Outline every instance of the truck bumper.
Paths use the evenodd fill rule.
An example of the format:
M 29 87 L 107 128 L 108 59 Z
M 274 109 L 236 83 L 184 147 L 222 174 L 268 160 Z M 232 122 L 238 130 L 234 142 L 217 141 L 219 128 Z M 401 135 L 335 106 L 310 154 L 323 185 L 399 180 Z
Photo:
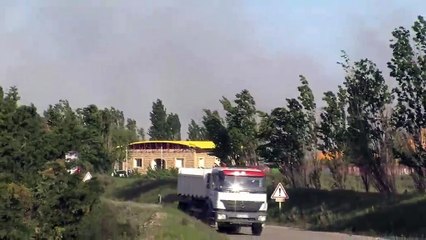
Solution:
M 215 216 L 215 218 L 216 222 L 221 223 L 226 223 L 239 225 L 244 226 L 250 226 L 254 223 L 259 223 L 263 224 L 266 220 L 267 212 L 237 212 L 222 210 L 217 210 Z

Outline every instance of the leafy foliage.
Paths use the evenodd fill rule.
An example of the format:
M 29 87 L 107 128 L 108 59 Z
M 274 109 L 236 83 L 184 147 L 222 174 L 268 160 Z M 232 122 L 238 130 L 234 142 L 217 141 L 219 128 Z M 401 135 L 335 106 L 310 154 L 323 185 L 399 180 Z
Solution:
M 227 130 L 231 139 L 232 157 L 237 163 L 239 165 L 244 165 L 247 163 L 255 163 L 257 159 L 255 150 L 258 146 L 257 133 L 257 124 L 256 119 L 257 113 L 254 99 L 248 90 L 244 88 L 240 93 L 236 94 L 236 98 L 233 105 L 231 101 L 224 97 L 222 98 L 221 102 L 223 107 L 226 112 L 226 122 Z
M 205 109 L 204 111 L 205 115 L 202 121 L 206 131 L 207 138 L 215 143 L 216 146 L 214 150 L 214 154 L 219 158 L 226 163 L 230 163 L 231 161 L 232 150 L 231 145 L 231 139 L 229 133 L 227 129 L 224 125 L 224 122 L 217 111 L 213 111 Z
M 303 179 L 302 172 L 304 151 L 303 153 L 304 140 L 303 138 L 306 125 L 303 110 L 303 106 L 295 99 L 287 99 L 287 107 L 275 108 L 268 117 L 264 117 L 263 122 L 269 124 L 269 127 L 263 127 L 265 131 L 261 134 L 264 138 L 264 143 L 261 147 L 261 154 L 270 162 L 276 162 L 280 166 L 280 170 L 292 185 L 294 187 L 299 187 L 303 185 Z
M 426 146 L 422 142 L 422 129 L 426 129 L 426 22 L 422 16 L 419 16 L 412 27 L 414 34 L 411 38 L 410 31 L 401 26 L 392 32 L 393 38 L 390 46 L 393 52 L 393 57 L 388 64 L 391 71 L 390 75 L 396 79 L 398 86 L 392 90 L 396 94 L 397 104 L 393 117 L 394 125 L 401 131 L 408 134 L 414 144 L 414 148 L 410 151 L 406 152 L 396 149 L 397 155 L 401 158 L 401 162 L 406 165 L 413 168 L 416 172 L 412 175 L 419 191 L 426 191 Z
M 391 103 L 391 95 L 380 70 L 378 70 L 375 64 L 367 59 L 363 59 L 350 66 L 348 56 L 344 55 L 345 63 L 341 63 L 346 72 L 345 83 L 347 93 L 348 109 L 348 131 L 347 140 L 350 147 L 348 153 L 352 158 L 353 163 L 372 175 L 376 186 L 381 192 L 394 192 L 395 188 L 388 176 L 386 169 L 387 163 L 392 160 L 385 157 L 389 152 L 383 155 L 381 152 L 387 129 L 383 120 L 384 113 L 387 105 Z M 368 184 L 367 179 L 370 174 L 364 174 L 366 190 L 368 190 Z M 390 149 L 385 150 L 390 151 Z
M 148 131 L 148 135 L 150 136 L 150 140 L 181 140 L 181 126 L 180 121 L 178 115 L 173 113 L 167 114 L 166 108 L 164 106 L 161 100 L 157 98 L 157 102 L 153 102 L 152 108 L 152 112 L 150 114 L 151 126 Z
M 329 158 L 327 163 L 335 182 L 334 186 L 339 189 L 345 189 L 346 169 L 346 163 L 343 155 L 346 148 L 347 125 L 346 120 L 346 92 L 340 85 L 337 95 L 330 91 L 324 93 L 324 98 L 322 99 L 326 102 L 326 106 L 323 108 L 323 112 L 320 114 L 321 122 L 318 131 L 318 136 L 322 142 L 318 144 L 319 149 Z
M 95 177 L 87 182 L 82 182 L 82 174 L 70 175 L 66 170 L 73 165 L 77 164 L 87 171 L 106 171 L 110 169 L 114 158 L 115 145 L 128 143 L 136 138 L 136 124 L 134 120 L 128 120 L 125 127 L 123 113 L 113 108 L 100 110 L 97 106 L 93 105 L 74 111 L 65 99 L 54 105 L 50 105 L 41 118 L 34 105 L 18 105 L 19 97 L 17 89 L 13 87 L 5 94 L 0 86 L 0 168 L 6 171 L 0 172 L 0 239 L 27 239 L 34 238 L 43 239 L 76 238 L 83 219 L 91 213 L 91 209 L 98 203 L 99 195 L 102 191 Z M 64 157 L 65 153 L 71 150 L 80 152 L 80 159 L 75 164 L 65 164 L 63 160 L 56 160 Z
M 205 128 L 199 125 L 192 119 L 188 127 L 188 139 L 191 140 L 204 140 L 208 137 L 206 137 L 206 132 Z

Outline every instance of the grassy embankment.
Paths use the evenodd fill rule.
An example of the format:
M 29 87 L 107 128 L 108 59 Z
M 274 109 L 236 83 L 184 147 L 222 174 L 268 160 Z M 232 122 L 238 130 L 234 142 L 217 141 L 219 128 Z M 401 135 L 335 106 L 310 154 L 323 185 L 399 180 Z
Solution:
M 313 230 L 348 232 L 360 234 L 387 236 L 426 236 L 426 195 L 410 193 L 413 189 L 410 179 L 406 177 L 398 178 L 397 182 L 398 190 L 401 194 L 389 197 L 384 196 L 374 192 L 370 193 L 362 192 L 362 185 L 356 177 L 348 177 L 348 190 L 330 190 L 330 177 L 323 175 L 322 183 L 325 190 L 305 189 L 287 189 L 291 199 L 284 203 L 280 214 L 277 203 L 270 201 L 269 208 L 269 218 L 270 224 L 275 224 L 291 226 Z M 163 202 L 166 206 L 166 211 L 171 211 L 179 218 L 185 218 L 179 212 L 170 209 L 176 208 L 176 178 L 157 180 L 150 180 L 134 178 L 126 179 L 114 178 L 106 192 L 105 197 L 122 201 L 130 201 L 140 203 L 156 203 L 158 194 L 161 194 Z M 281 176 L 274 171 L 268 178 L 269 185 L 268 196 L 273 192 L 271 181 L 282 182 Z M 212 239 L 218 235 L 208 231 Z M 185 220 L 174 219 L 178 222 L 185 222 Z M 170 229 L 170 232 L 179 231 Z M 407 189 L 408 193 L 402 194 Z
M 396 183 L 399 194 L 391 196 L 384 196 L 376 192 L 372 188 L 373 193 L 368 193 L 362 192 L 362 185 L 360 180 L 353 176 L 348 177 L 347 188 L 352 190 L 330 190 L 331 177 L 322 175 L 322 186 L 327 190 L 303 189 L 287 189 L 290 199 L 282 205 L 281 214 L 278 209 L 278 204 L 271 200 L 269 206 L 269 220 L 275 224 L 291 226 L 314 230 L 329 231 L 348 232 L 360 234 L 385 236 L 426 237 L 426 195 L 413 193 L 414 188 L 411 181 L 408 176 L 402 177 L 398 177 Z M 282 177 L 279 173 L 273 172 L 269 177 L 269 182 L 282 182 Z M 268 190 L 270 195 L 275 188 L 270 183 Z
M 225 235 L 220 234 L 210 227 L 178 211 L 175 204 L 176 179 L 149 180 L 145 178 L 115 178 L 107 176 L 99 176 L 106 190 L 102 197 L 100 205 L 86 221 L 85 228 L 82 234 L 85 239 L 162 239 L 205 239 L 215 240 L 228 239 Z M 162 205 L 157 204 L 157 194 L 162 193 L 165 197 Z

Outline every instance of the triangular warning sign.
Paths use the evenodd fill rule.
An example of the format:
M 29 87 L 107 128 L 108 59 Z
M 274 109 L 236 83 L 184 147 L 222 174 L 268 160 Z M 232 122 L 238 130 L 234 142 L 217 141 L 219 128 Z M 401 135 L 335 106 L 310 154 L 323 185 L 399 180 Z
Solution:
M 289 197 L 284 188 L 282 184 L 280 183 L 279 183 L 274 191 L 271 196 L 271 199 L 288 199 Z
M 93 176 L 89 173 L 91 172 L 87 172 L 82 181 L 85 182 L 91 179 L 92 177 Z

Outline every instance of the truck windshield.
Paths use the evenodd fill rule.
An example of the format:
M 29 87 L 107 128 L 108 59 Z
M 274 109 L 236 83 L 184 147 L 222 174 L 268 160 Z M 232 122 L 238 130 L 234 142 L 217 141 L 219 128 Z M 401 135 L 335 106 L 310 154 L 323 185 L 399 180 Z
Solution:
M 258 193 L 262 193 L 266 192 L 265 181 L 265 177 L 258 177 L 236 176 L 222 176 L 224 177 L 220 179 L 220 187 L 222 191 L 231 192 L 245 192 Z

